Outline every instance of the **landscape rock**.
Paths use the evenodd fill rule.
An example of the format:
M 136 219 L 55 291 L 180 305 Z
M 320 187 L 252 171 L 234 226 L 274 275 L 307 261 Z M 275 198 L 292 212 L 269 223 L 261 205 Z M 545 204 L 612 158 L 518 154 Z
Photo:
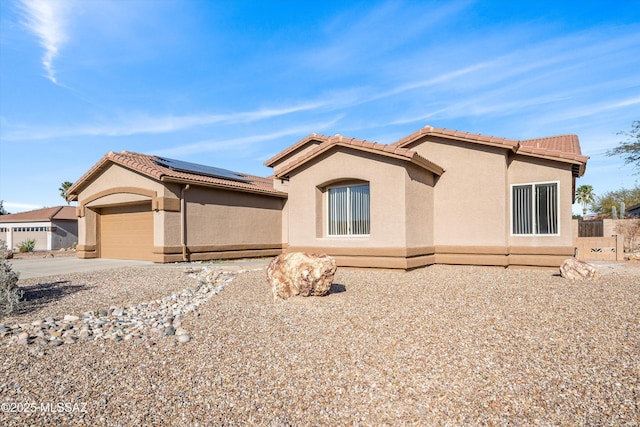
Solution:
M 309 296 L 322 296 L 328 294 L 337 268 L 335 259 L 325 254 L 310 254 L 298 252 L 282 254 L 273 259 L 267 269 L 267 277 L 272 287 L 274 299 L 279 298 L 286 299 L 294 295 Z
M 11 325 L 0 324 L 0 338 L 9 338 L 12 342 L 23 345 L 28 345 L 40 342 L 45 346 L 56 347 L 65 344 L 70 345 L 81 339 L 106 340 L 117 342 L 133 339 L 135 343 L 143 344 L 148 347 L 155 344 L 151 339 L 151 335 L 177 336 L 178 342 L 188 342 L 192 338 L 182 327 L 182 318 L 189 313 L 198 316 L 197 308 L 222 290 L 225 284 L 231 282 L 235 273 L 204 268 L 192 275 L 198 285 L 160 299 L 141 303 L 135 306 L 115 306 L 105 309 L 87 311 L 80 316 L 66 314 L 62 319 L 50 317 L 35 320 L 31 322 Z
M 598 278 L 598 269 L 591 264 L 572 258 L 564 260 L 560 267 L 560 273 L 562 277 L 571 280 L 585 280 Z

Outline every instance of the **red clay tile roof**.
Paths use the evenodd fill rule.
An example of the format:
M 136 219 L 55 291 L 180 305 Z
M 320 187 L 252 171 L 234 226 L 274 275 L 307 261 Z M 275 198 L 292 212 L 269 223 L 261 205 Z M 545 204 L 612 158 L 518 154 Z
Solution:
M 80 189 L 97 173 L 110 163 L 114 163 L 143 174 L 154 179 L 165 182 L 174 182 L 226 188 L 240 191 L 273 195 L 286 198 L 286 194 L 274 189 L 272 179 L 246 174 L 238 174 L 248 182 L 243 182 L 206 175 L 195 171 L 188 171 L 175 170 L 157 163 L 158 157 L 151 155 L 123 151 L 119 153 L 110 152 L 106 155 L 87 172 L 75 183 L 68 189 L 69 200 L 75 200 Z
M 270 167 L 279 160 L 285 157 L 289 154 L 311 142 L 316 141 L 321 144 L 330 138 L 327 136 L 313 133 L 308 136 L 300 140 L 294 144 L 282 151 L 272 157 L 263 163 L 265 166 Z
M 388 157 L 396 158 L 413 163 L 438 175 L 443 173 L 444 169 L 432 162 L 424 158 L 414 151 L 405 148 L 376 143 L 358 139 L 345 137 L 338 135 L 331 137 L 313 134 L 313 138 L 319 140 L 325 140 L 321 144 L 302 156 L 291 161 L 275 169 L 274 173 L 275 177 L 281 177 L 286 175 L 301 165 L 325 152 L 330 149 L 337 146 L 346 147 L 362 151 L 366 151 Z M 301 140 L 302 141 L 308 140 L 311 136 Z
M 539 138 L 519 141 L 519 147 L 517 152 L 534 154 L 547 155 L 553 157 L 560 157 L 569 160 L 574 160 L 581 163 L 586 163 L 589 157 L 582 155 L 579 141 L 577 135 L 562 135 L 559 136 Z
M 464 141 L 472 142 L 512 149 L 516 149 L 518 141 L 503 138 L 463 132 L 441 128 L 434 128 L 430 126 L 425 126 L 425 127 L 390 145 L 403 147 L 408 145 L 424 136 L 437 136 Z
M 433 136 L 458 140 L 510 149 L 520 154 L 551 159 L 580 165 L 580 175 L 583 175 L 588 157 L 582 155 L 578 137 L 572 134 L 524 140 L 517 140 L 467 133 L 448 129 L 425 126 L 425 127 L 392 144 L 394 146 L 405 147 L 425 136 Z
M 24 212 L 0 216 L 0 223 L 21 222 L 34 222 L 41 221 L 64 220 L 77 220 L 76 209 L 74 206 L 59 206 L 55 207 L 45 208 Z

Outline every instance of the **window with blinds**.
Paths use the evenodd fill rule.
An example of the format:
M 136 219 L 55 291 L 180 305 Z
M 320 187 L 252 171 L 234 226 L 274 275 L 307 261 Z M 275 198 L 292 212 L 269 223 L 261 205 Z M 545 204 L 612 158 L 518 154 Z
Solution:
M 367 235 L 370 233 L 370 201 L 369 184 L 357 185 L 336 187 L 328 189 L 328 234 L 332 236 Z
M 537 234 L 538 235 L 551 235 L 558 234 L 558 183 L 543 183 L 537 184 L 516 185 L 512 186 L 512 234 L 519 235 Z

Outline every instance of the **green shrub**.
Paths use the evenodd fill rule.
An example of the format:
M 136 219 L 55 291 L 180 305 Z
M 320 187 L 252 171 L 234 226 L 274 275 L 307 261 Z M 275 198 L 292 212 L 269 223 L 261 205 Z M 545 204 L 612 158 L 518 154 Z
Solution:
M 18 249 L 19 247 L 20 252 L 33 252 L 36 243 L 36 239 L 30 238 L 18 244 Z
M 11 263 L 7 259 L 10 253 L 7 249 L 4 241 L 0 241 L 0 311 L 4 314 L 12 313 L 18 309 L 22 296 L 22 292 L 17 285 L 18 279 L 18 273 L 14 272 L 12 269 Z

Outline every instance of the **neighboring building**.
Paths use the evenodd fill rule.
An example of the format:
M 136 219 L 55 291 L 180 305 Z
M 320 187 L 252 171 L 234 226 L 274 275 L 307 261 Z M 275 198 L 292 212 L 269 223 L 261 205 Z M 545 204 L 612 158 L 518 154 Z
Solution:
M 640 217 L 640 204 L 636 204 L 628 208 L 626 212 L 626 215 L 630 217 Z
M 385 145 L 339 136 L 309 135 L 264 163 L 275 170 L 273 178 L 262 178 L 153 156 L 126 152 L 108 154 L 69 189 L 70 200 L 77 200 L 80 230 L 78 256 L 147 259 L 157 262 L 273 255 L 285 251 L 325 252 L 337 258 L 339 265 L 407 269 L 438 263 L 510 266 L 556 266 L 574 254 L 571 210 L 575 192 L 575 179 L 583 175 L 588 157 L 582 156 L 577 136 L 569 135 L 519 141 L 427 127 L 393 144 Z
M 75 207 L 69 206 L 60 206 L 0 216 L 0 240 L 4 240 L 8 248 L 16 250 L 20 243 L 29 239 L 35 239 L 35 250 L 56 250 L 70 248 L 78 242 L 78 224 Z
M 407 269 L 436 263 L 493 265 L 556 266 L 574 253 L 571 210 L 575 191 L 575 179 L 584 174 L 587 157 L 581 155 L 578 137 L 573 135 L 518 141 L 434 128 L 428 126 L 389 146 L 340 136 L 331 137 L 312 134 L 267 161 L 265 165 L 275 168 L 274 186 L 289 195 L 283 215 L 283 241 L 288 243 L 288 251 L 322 252 L 335 256 L 340 265 Z
M 119 153 L 109 152 L 68 190 L 69 200 L 78 200 L 79 234 L 78 257 L 87 258 L 95 257 L 149 260 L 156 262 L 270 256 L 282 253 L 281 226 L 281 211 L 286 195 L 274 189 L 271 180 L 211 167 L 148 155 L 123 151 Z

